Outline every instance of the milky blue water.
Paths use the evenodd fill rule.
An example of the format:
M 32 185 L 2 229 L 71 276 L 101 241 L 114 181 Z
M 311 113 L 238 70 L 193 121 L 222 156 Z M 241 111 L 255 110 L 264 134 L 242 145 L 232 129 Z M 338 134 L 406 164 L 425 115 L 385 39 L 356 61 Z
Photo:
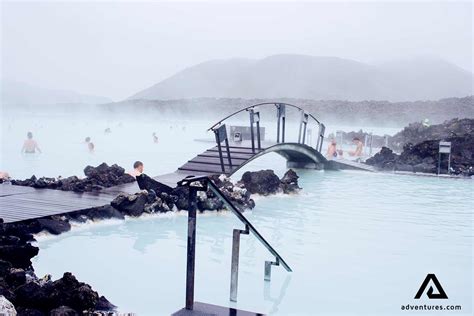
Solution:
M 245 214 L 289 264 L 294 271 L 290 274 L 280 267 L 273 267 L 272 282 L 263 282 L 263 262 L 272 258 L 253 236 L 242 236 L 238 300 L 237 304 L 229 302 L 230 260 L 233 228 L 243 228 L 230 212 L 207 212 L 198 216 L 195 300 L 276 315 L 399 315 L 409 314 L 440 315 L 422 310 L 410 313 L 400 310 L 404 304 L 462 305 L 462 311 L 455 311 L 452 315 L 472 315 L 473 287 L 473 180 L 456 180 L 345 171 L 337 172 L 298 170 L 302 191 L 296 195 L 287 196 L 255 197 L 257 207 Z M 124 312 L 134 312 L 140 315 L 167 315 L 184 306 L 186 257 L 186 211 L 122 221 L 108 221 L 75 227 L 72 231 L 56 237 L 39 236 L 40 253 L 33 262 L 38 275 L 50 273 L 57 279 L 66 271 L 72 271 L 80 280 L 90 284 Z M 95 163 L 103 160 L 128 165 L 140 156 L 150 174 L 170 172 L 210 144 L 191 141 L 195 138 L 208 136 L 203 131 L 205 124 L 188 122 L 147 122 L 140 124 L 128 122 L 113 126 L 111 135 L 102 134 L 104 123 L 92 121 L 85 131 L 79 121 L 60 133 L 49 128 L 64 128 L 63 122 L 52 120 L 37 129 L 38 138 L 45 152 L 32 162 L 19 155 L 3 157 L 3 167 L 19 177 L 35 172 L 47 175 L 72 174 L 81 171 L 85 162 Z M 413 299 L 427 273 L 435 273 L 450 299 L 445 300 Z M 286 169 L 284 160 L 276 155 L 268 155 L 248 165 L 247 170 L 270 168 L 282 175 Z M 2 153 L 12 152 L 23 133 L 13 128 L 4 134 Z M 80 141 L 88 133 L 96 140 L 97 152 L 90 156 Z M 151 134 L 156 129 L 160 135 L 178 135 L 173 139 L 151 145 Z M 178 140 L 185 142 L 184 149 L 176 145 Z

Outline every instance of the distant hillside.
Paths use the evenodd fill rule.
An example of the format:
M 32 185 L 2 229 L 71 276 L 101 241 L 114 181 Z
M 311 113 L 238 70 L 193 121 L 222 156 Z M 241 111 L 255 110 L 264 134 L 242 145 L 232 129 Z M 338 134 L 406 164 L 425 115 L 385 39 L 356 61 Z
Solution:
M 397 61 L 376 65 L 371 65 L 351 60 L 332 57 L 319 57 L 300 55 L 275 55 L 260 60 L 246 59 L 234 59 L 209 61 L 187 68 L 149 88 L 132 95 L 129 99 L 158 99 L 163 100 L 207 97 L 224 98 L 295 98 L 329 100 L 349 100 L 353 101 L 372 100 L 406 101 L 415 100 L 430 100 L 451 97 L 464 97 L 472 94 L 473 82 L 473 74 L 445 61 L 432 59 L 417 59 Z
M 358 102 L 346 101 L 279 98 L 273 99 L 207 98 L 172 100 L 129 100 L 101 105 L 100 108 L 109 115 L 116 113 L 118 115 L 127 115 L 132 112 L 137 116 L 142 115 L 149 118 L 165 116 L 208 120 L 216 120 L 244 107 L 264 102 L 285 102 L 299 106 L 310 112 L 326 124 L 347 125 L 392 126 L 400 127 L 416 121 L 420 121 L 428 118 L 433 124 L 454 118 L 474 118 L 474 96 L 460 98 L 449 98 L 433 101 L 394 102 L 382 101 L 362 101 Z
M 111 100 L 105 97 L 81 94 L 73 91 L 61 90 L 54 90 L 46 89 L 30 85 L 22 82 L 6 81 L 5 80 L 1 82 L 1 101 L 4 106 L 10 106 L 8 105 L 17 106 L 45 105 L 64 104 L 98 104 L 111 102 Z

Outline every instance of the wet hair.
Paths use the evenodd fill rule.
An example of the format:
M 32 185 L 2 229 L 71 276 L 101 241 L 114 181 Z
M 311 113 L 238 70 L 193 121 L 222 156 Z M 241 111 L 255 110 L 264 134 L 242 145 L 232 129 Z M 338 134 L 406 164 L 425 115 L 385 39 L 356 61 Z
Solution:
M 360 138 L 356 137 L 355 138 L 354 136 L 353 141 L 360 141 Z
M 32 132 L 28 132 L 27 134 L 27 138 L 30 139 L 34 138 L 33 137 L 33 136 Z
M 141 166 L 143 166 L 143 163 L 141 161 L 137 161 L 133 164 L 133 168 L 135 169 Z
M 90 142 L 91 138 L 90 137 L 86 137 L 85 140 L 86 142 Z

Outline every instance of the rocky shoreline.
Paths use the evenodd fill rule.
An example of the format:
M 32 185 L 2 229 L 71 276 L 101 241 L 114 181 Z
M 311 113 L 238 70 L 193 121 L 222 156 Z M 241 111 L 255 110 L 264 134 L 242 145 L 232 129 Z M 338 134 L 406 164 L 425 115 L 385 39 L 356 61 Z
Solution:
M 453 119 L 437 125 L 425 126 L 421 123 L 413 123 L 406 127 L 400 132 L 389 139 L 389 147 L 382 147 L 381 151 L 365 161 L 369 165 L 373 166 L 380 170 L 387 171 L 396 171 L 415 172 L 435 174 L 438 170 L 439 150 L 439 141 L 446 141 L 451 142 L 451 160 L 450 169 L 448 172 L 448 160 L 447 155 L 441 155 L 440 169 L 441 173 L 466 177 L 470 177 L 474 175 L 474 119 Z M 402 151 L 399 155 L 395 151 L 402 146 Z
M 13 223 L 4 223 L 0 218 L 0 305 L 10 307 L 20 315 L 106 315 L 115 311 L 116 307 L 105 298 L 92 289 L 90 285 L 80 282 L 68 271 L 61 278 L 53 282 L 50 276 L 39 278 L 35 275 L 31 260 L 39 253 L 39 248 L 32 244 L 35 240 L 34 235 L 44 231 L 56 235 L 71 230 L 71 223 L 102 220 L 111 218 L 122 219 L 126 216 L 138 217 L 146 213 L 162 213 L 187 209 L 188 197 L 186 188 L 177 187 L 169 194 L 160 191 L 156 194 L 144 190 L 133 194 L 120 194 L 108 205 L 76 212 Z M 278 193 L 291 194 L 299 191 L 298 176 L 290 168 L 281 179 L 271 170 L 244 173 L 241 180 L 235 183 L 223 175 L 210 178 L 240 210 L 251 209 L 256 206 L 250 194 L 270 195 Z M 97 191 L 114 183 L 130 180 L 123 176 L 123 168 L 116 165 L 109 166 L 102 164 L 97 167 L 85 167 L 86 178 L 65 182 L 61 179 L 46 178 L 19 180 L 13 180 L 12 184 L 80 192 Z M 222 210 L 225 205 L 209 191 L 199 193 L 197 206 L 199 211 L 210 210 Z
M 135 182 L 135 178 L 126 173 L 124 168 L 121 167 L 116 164 L 109 166 L 105 163 L 103 163 L 96 167 L 88 166 L 84 169 L 85 178 L 80 178 L 76 176 L 72 176 L 64 178 L 60 177 L 56 178 L 52 177 L 44 177 L 38 178 L 34 175 L 30 178 L 22 180 L 11 180 L 12 185 L 27 186 L 35 188 L 44 189 L 42 188 L 67 191 L 82 192 L 88 192 L 99 191 L 105 188 L 127 183 Z

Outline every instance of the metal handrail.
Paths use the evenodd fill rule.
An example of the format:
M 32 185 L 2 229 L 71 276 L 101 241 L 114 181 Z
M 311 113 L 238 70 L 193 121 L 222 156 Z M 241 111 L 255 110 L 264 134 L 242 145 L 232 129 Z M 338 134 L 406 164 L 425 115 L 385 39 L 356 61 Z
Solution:
M 251 223 L 232 203 L 220 190 L 207 176 L 202 176 L 198 177 L 189 177 L 182 180 L 177 184 L 182 185 L 190 184 L 194 182 L 201 182 L 205 181 L 207 185 L 215 195 L 219 197 L 225 205 L 248 229 L 264 246 L 276 259 L 278 264 L 279 262 L 288 272 L 292 272 L 292 270 L 282 257 L 279 254 L 266 240 Z
M 246 111 L 250 109 L 258 106 L 269 105 L 275 105 L 280 104 L 291 107 L 295 108 L 301 111 L 304 111 L 304 109 L 295 105 L 287 103 L 281 102 L 265 102 L 263 103 L 255 104 L 244 108 L 230 114 L 213 125 L 207 131 L 212 130 L 212 129 L 231 117 L 241 112 Z M 310 113 L 306 113 L 319 124 L 321 124 L 321 122 L 315 117 Z
M 251 223 L 229 200 L 217 187 L 213 182 L 209 180 L 208 182 L 208 186 L 214 194 L 220 198 L 224 202 L 225 206 L 233 212 L 237 217 L 248 229 L 264 246 L 276 259 L 288 272 L 292 272 L 292 270 L 282 257 L 279 254 L 266 240 Z

